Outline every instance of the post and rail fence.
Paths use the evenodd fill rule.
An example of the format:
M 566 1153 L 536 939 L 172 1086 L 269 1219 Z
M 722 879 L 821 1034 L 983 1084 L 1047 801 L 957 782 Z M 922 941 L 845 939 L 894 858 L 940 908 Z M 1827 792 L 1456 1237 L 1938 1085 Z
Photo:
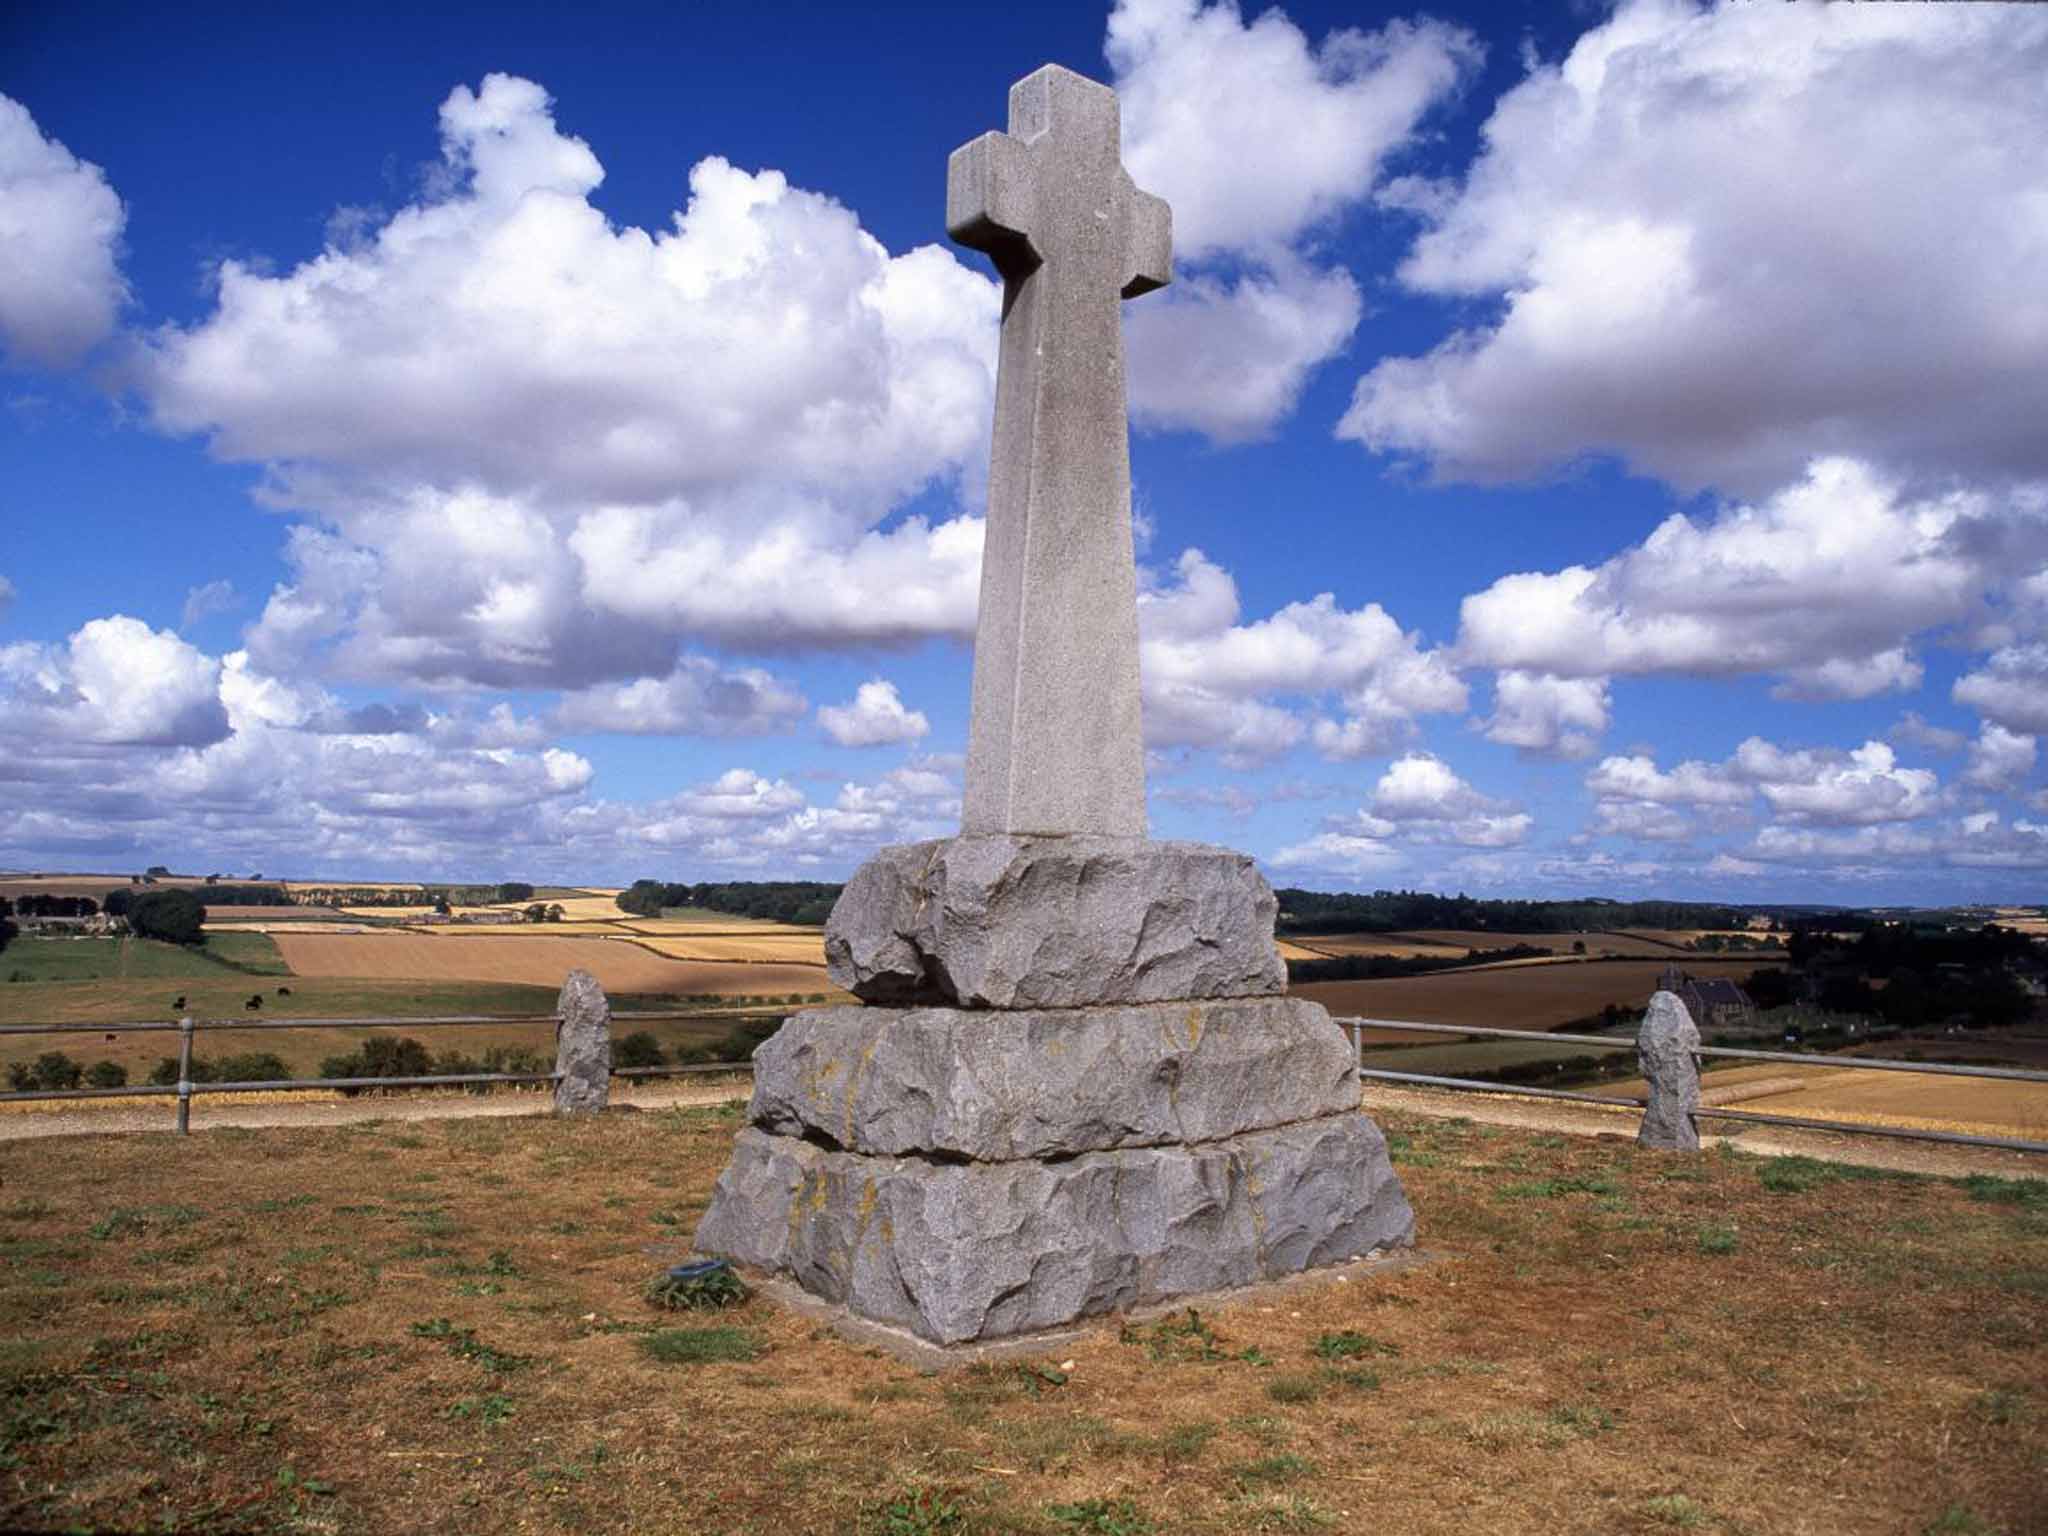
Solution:
M 611 1077 L 630 1081 L 709 1074 L 751 1073 L 752 1061 L 625 1067 L 608 1064 L 612 1027 L 698 1018 L 702 1011 L 672 1010 L 612 1015 L 593 982 L 590 996 L 555 1013 L 517 1016 L 470 1015 L 420 1018 L 182 1019 L 115 1023 L 0 1024 L 0 1036 L 173 1032 L 179 1036 L 179 1077 L 174 1084 L 0 1092 L 0 1104 L 175 1096 L 177 1132 L 189 1134 L 191 1100 L 199 1095 L 318 1089 L 349 1090 L 553 1084 L 558 1111 L 602 1107 Z M 192 1079 L 194 1038 L 201 1032 L 320 1028 L 385 1029 L 552 1025 L 557 1033 L 557 1067 L 548 1072 L 491 1072 L 225 1082 Z M 1646 1099 L 1570 1089 L 1369 1067 L 1367 1030 L 1629 1050 L 1638 1047 L 1634 1038 L 1363 1018 L 1341 1018 L 1334 1021 L 1349 1035 L 1361 1080 L 1644 1110 Z M 1698 1059 L 1712 1058 L 1838 1069 L 1910 1073 L 2048 1084 L 2048 1071 L 1862 1057 L 1841 1057 L 1699 1044 L 1691 1049 L 1696 1074 Z M 1686 1110 L 1693 1118 L 2046 1154 L 2048 1141 L 1831 1120 L 1697 1105 Z M 583 1096 L 572 1104 L 565 1099 L 565 1085 L 580 1074 L 586 1079 Z M 595 1046 L 603 1083 L 586 1067 Z

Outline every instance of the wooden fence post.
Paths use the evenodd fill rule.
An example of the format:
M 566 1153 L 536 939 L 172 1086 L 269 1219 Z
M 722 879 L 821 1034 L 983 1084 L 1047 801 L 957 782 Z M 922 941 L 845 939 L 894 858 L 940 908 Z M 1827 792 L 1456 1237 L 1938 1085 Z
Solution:
M 189 1118 L 192 1089 L 191 1072 L 195 1024 L 190 1015 L 180 1019 L 180 1045 L 177 1120 L 177 1132 L 182 1135 L 189 1134 Z

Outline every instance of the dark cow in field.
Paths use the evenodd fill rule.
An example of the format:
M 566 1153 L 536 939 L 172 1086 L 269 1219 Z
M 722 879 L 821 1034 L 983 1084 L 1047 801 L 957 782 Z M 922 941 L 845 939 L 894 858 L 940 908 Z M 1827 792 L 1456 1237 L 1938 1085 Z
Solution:
M 263 1004 L 261 994 L 251 995 L 244 1005 L 246 1010 L 260 1010 Z

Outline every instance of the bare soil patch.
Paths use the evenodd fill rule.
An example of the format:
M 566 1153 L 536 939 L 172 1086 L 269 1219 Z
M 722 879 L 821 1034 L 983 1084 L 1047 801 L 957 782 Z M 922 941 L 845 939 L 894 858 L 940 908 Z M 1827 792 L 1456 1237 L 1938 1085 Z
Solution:
M 0 1334 L 6 1422 L 0 1525 L 228 1531 L 592 1529 L 794 1533 L 1350 1530 L 1467 1536 L 1473 1531 L 1893 1533 L 2042 1530 L 2040 1470 L 2048 1453 L 2048 1210 L 2019 1183 L 1869 1176 L 1839 1165 L 1648 1154 L 1628 1145 L 1389 1111 L 1382 1116 L 1428 1244 L 1449 1258 L 1369 1284 L 1308 1287 L 1280 1303 L 1092 1332 L 1059 1358 L 932 1377 L 860 1350 L 761 1300 L 713 1315 L 657 1314 L 640 1297 L 656 1266 L 682 1254 L 737 1123 L 728 1111 L 658 1111 L 571 1122 L 518 1118 L 77 1139 L 63 1148 L 0 1145 Z

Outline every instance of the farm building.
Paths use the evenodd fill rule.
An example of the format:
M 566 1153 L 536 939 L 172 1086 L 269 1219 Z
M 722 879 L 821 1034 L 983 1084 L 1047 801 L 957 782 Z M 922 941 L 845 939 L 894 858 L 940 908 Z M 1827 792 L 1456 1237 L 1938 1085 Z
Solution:
M 1660 989 L 1676 993 L 1699 1028 L 1739 1028 L 1754 1025 L 1757 1014 L 1755 1004 L 1742 987 L 1731 979 L 1713 977 L 1697 979 L 1673 965 L 1667 967 L 1659 983 Z

